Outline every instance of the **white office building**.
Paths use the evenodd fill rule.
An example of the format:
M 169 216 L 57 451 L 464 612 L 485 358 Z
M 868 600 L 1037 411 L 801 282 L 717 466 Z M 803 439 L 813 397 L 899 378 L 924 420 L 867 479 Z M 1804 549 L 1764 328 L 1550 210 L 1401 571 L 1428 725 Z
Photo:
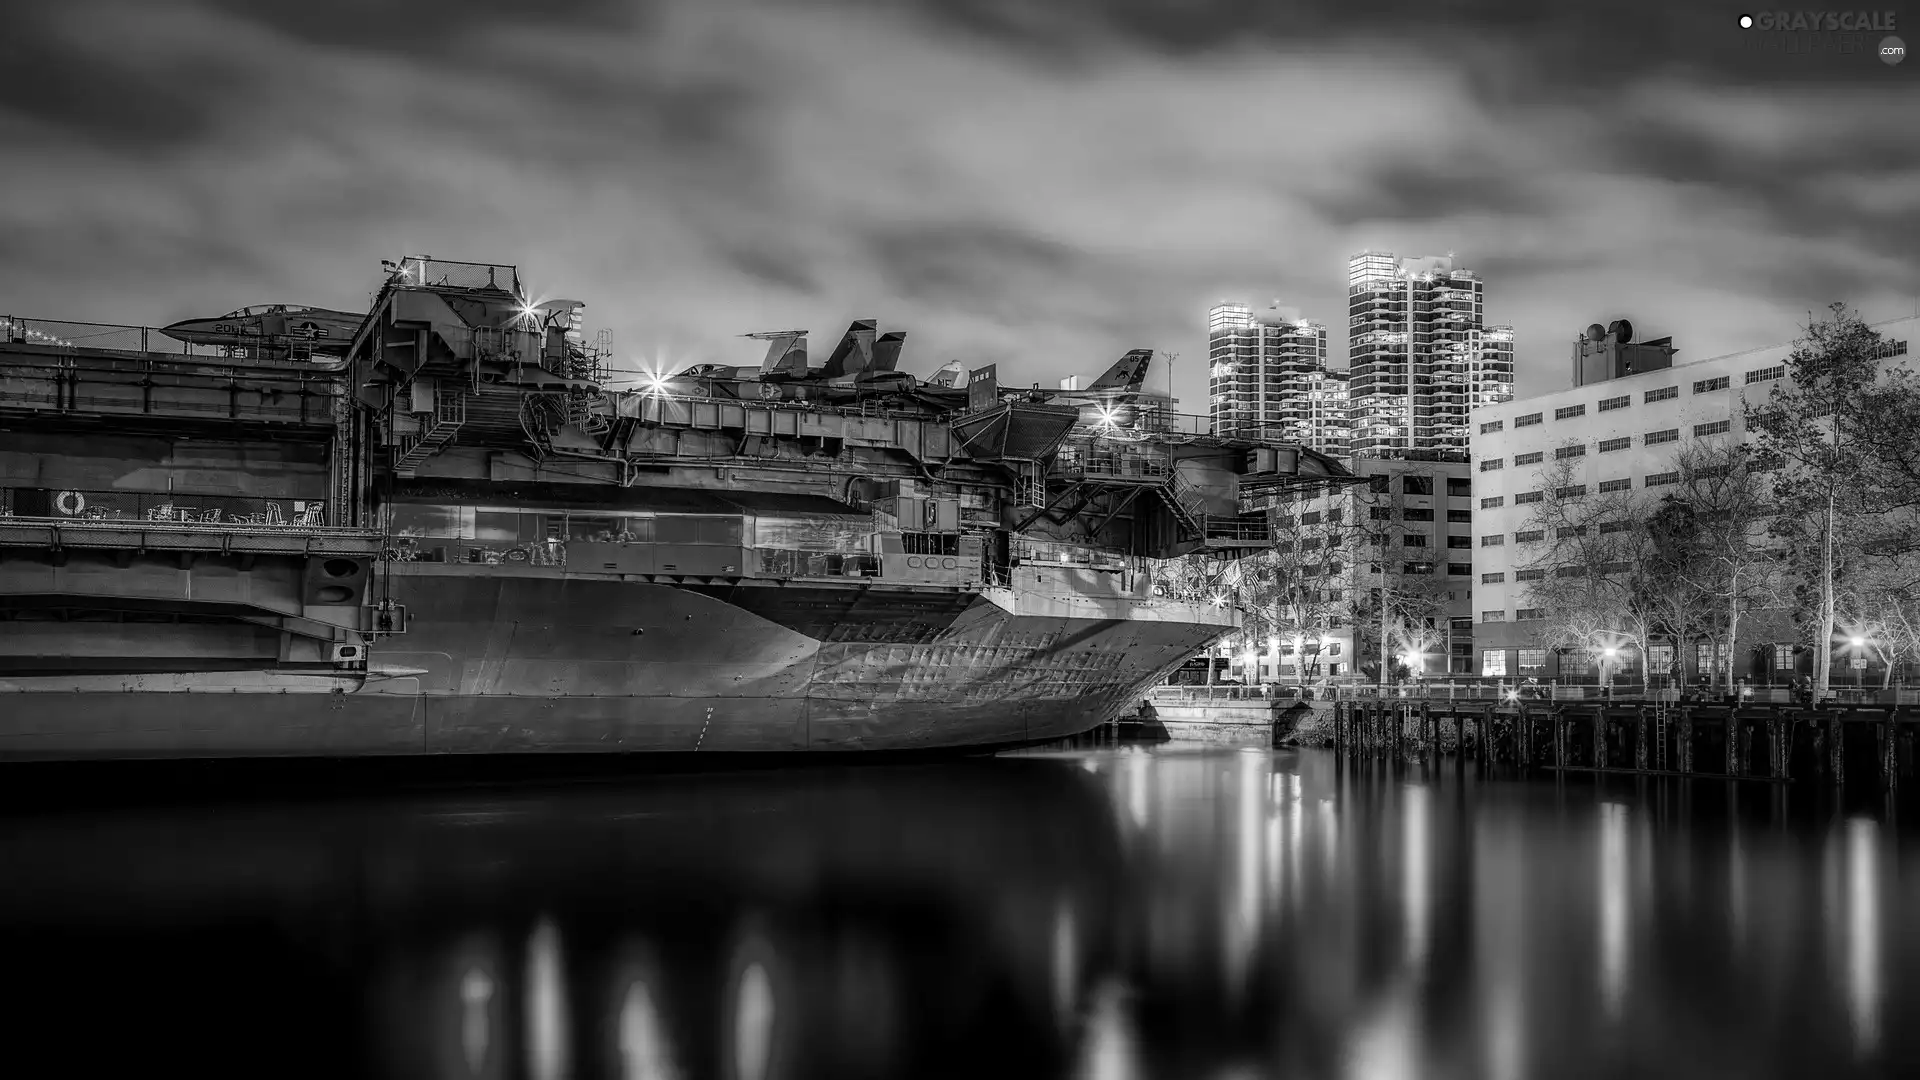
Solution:
M 1593 493 L 1659 488 L 1679 480 L 1673 457 L 1679 449 L 1702 440 L 1744 440 L 1743 402 L 1768 393 L 1785 375 L 1792 342 L 1671 366 L 1667 340 L 1617 348 L 1597 335 L 1575 347 L 1575 387 L 1553 393 L 1476 409 L 1472 415 L 1472 475 L 1475 497 L 1473 565 L 1476 672 L 1514 677 L 1592 674 L 1587 657 L 1552 657 L 1540 634 L 1546 613 L 1530 608 L 1526 598 L 1528 545 L 1546 539 L 1529 532 L 1529 522 L 1550 471 L 1564 462 L 1574 465 L 1569 487 Z M 1794 669 L 1790 643 L 1759 643 L 1752 655 L 1736 657 L 1736 673 L 1762 678 Z M 1890 358 L 1907 357 L 1920 317 L 1876 323 Z M 1690 674 L 1711 656 L 1684 656 Z M 1669 657 L 1654 656 L 1656 670 Z

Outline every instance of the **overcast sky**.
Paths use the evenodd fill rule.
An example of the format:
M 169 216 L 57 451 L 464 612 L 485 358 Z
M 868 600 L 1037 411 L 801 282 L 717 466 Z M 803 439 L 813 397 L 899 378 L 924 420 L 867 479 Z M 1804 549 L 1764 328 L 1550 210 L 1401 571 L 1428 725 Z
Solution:
M 1920 294 L 1920 61 L 1883 65 L 1871 34 L 1858 54 L 1789 52 L 1736 22 L 1741 5 L 1668 0 L 1551 3 L 928 0 L 924 3 L 566 0 L 62 1 L 12 11 L 0 48 L 0 312 L 152 325 L 269 301 L 364 309 L 382 260 L 410 253 L 517 264 L 538 294 L 586 300 L 589 325 L 611 328 L 626 363 L 757 362 L 760 350 L 729 335 L 803 326 L 828 339 L 861 316 L 910 333 L 901 367 L 925 375 L 950 358 L 1001 363 L 1003 382 L 1047 381 L 1104 368 L 1130 346 L 1176 351 L 1183 408 L 1204 412 L 1205 310 L 1218 299 L 1280 300 L 1333 327 L 1333 355 L 1344 357 L 1345 257 L 1360 248 L 1455 256 L 1486 278 L 1488 319 L 1516 324 L 1523 395 L 1558 387 L 1572 334 L 1589 322 L 1629 316 L 1646 336 L 1675 334 L 1683 361 L 1787 339 L 1809 309 L 1845 299 L 1873 320 L 1911 313 Z M 1920 44 L 1920 8 L 1898 30 Z

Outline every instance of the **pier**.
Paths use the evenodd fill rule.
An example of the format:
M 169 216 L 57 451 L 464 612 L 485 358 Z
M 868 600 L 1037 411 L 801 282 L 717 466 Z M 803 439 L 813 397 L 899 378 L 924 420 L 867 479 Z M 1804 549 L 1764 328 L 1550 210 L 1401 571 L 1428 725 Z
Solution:
M 1909 704 L 1824 703 L 1816 707 L 1774 702 L 1725 704 L 1638 700 L 1556 702 L 1365 698 L 1336 701 L 1331 708 L 1332 745 L 1342 755 L 1414 757 L 1452 753 L 1460 764 L 1503 765 L 1528 770 L 1722 778 L 1773 782 L 1818 781 L 1837 785 L 1870 781 L 1892 791 L 1913 777 L 1916 733 L 1920 733 L 1920 708 Z

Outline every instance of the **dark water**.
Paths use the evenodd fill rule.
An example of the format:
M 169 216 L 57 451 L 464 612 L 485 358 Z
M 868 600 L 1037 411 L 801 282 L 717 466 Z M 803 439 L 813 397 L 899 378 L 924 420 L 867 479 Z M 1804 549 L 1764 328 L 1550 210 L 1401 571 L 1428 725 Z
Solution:
M 327 798 L 226 798 L 85 810 L 12 811 L 0 826 L 0 1027 L 10 1074 L 466 1077 L 1159 1077 L 1739 1077 L 1920 1075 L 1920 877 L 1913 843 L 1876 799 L 1850 810 L 1820 791 L 1694 781 L 1482 781 L 1450 768 L 1340 767 L 1328 753 L 1161 750 L 1029 756 L 945 765 L 640 777 L 616 783 Z

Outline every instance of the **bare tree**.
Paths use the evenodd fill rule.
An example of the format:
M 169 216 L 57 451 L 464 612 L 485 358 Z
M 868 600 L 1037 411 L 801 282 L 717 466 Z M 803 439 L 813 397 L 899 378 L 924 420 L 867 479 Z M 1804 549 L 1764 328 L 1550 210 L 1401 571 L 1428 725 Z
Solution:
M 1744 617 L 1775 597 L 1780 558 L 1768 535 L 1775 509 L 1759 475 L 1752 469 L 1750 451 L 1738 444 L 1696 441 L 1675 454 L 1677 482 L 1661 499 L 1655 511 L 1665 528 L 1655 537 L 1664 588 L 1702 612 L 1697 625 L 1715 655 L 1711 680 L 1733 686 L 1733 667 Z
M 1905 550 L 1913 545 L 1904 528 L 1916 501 L 1920 467 L 1910 445 L 1920 414 L 1920 398 L 1905 376 L 1887 373 L 1882 339 L 1854 312 L 1834 303 L 1828 320 L 1812 320 L 1786 363 L 1789 379 L 1764 402 L 1745 406 L 1746 426 L 1757 436 L 1756 459 L 1773 473 L 1773 495 L 1779 509 L 1778 528 L 1803 557 L 1793 567 L 1814 602 L 1808 619 L 1815 660 L 1814 699 L 1828 696 L 1837 612 L 1836 568 L 1849 542 L 1862 549 Z M 1813 522 L 1816 544 L 1805 544 L 1807 522 Z
M 1321 504 L 1281 519 L 1289 523 L 1276 538 L 1273 549 L 1243 563 L 1241 601 L 1262 632 L 1296 654 L 1296 674 L 1302 684 L 1317 673 L 1308 669 L 1319 667 L 1319 639 L 1326 631 L 1339 624 L 1347 612 L 1346 585 L 1353 560 L 1352 545 L 1355 534 L 1345 506 Z
M 1516 562 L 1516 580 L 1525 581 L 1528 604 L 1546 614 L 1541 623 L 1546 644 L 1560 651 L 1575 650 L 1591 657 L 1606 657 L 1625 646 L 1637 649 L 1643 658 L 1650 658 L 1652 639 L 1668 618 L 1667 601 L 1651 576 L 1651 536 L 1645 500 L 1629 489 L 1613 492 L 1592 491 L 1580 478 L 1572 457 L 1557 460 L 1538 474 L 1538 500 L 1525 528 L 1517 533 L 1514 541 L 1527 550 Z

